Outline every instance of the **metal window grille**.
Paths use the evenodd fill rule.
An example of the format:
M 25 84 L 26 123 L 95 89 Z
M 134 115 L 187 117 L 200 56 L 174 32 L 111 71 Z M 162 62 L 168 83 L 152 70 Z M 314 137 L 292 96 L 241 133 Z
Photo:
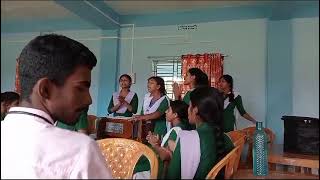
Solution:
M 155 76 L 158 76 L 163 78 L 165 82 L 165 87 L 167 92 L 167 96 L 171 99 L 174 99 L 172 84 L 175 82 L 182 82 L 182 74 L 181 63 L 181 59 L 182 58 L 173 56 L 171 57 L 149 57 L 152 61 L 153 67 L 152 71 Z

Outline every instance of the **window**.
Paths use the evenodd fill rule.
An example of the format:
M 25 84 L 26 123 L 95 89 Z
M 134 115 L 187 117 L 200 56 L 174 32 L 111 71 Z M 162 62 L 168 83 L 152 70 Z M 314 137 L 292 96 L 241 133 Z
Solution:
M 153 63 L 153 67 L 152 71 L 155 76 L 158 76 L 163 78 L 165 82 L 165 86 L 167 93 L 167 95 L 170 99 L 174 99 L 172 84 L 175 82 L 181 83 L 183 78 L 181 72 L 182 72 L 181 67 L 181 57 L 179 56 L 165 56 L 163 57 L 150 57 Z

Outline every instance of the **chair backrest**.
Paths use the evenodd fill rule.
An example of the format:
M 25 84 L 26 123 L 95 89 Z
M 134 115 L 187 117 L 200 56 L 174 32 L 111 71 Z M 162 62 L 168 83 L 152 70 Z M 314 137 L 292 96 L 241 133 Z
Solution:
M 107 139 L 97 140 L 97 142 L 102 152 L 102 153 L 106 160 L 107 165 L 111 168 L 112 172 L 113 178 L 132 179 L 135 166 L 141 156 L 144 155 L 149 161 L 151 169 L 150 170 L 150 179 L 157 179 L 158 169 L 158 160 L 156 155 L 152 149 L 145 145 L 139 142 L 133 140 L 121 138 L 105 138 Z
M 234 131 L 233 131 L 226 133 L 230 138 L 232 141 L 235 147 L 239 146 L 239 153 L 236 159 L 234 170 L 235 173 L 238 169 L 240 161 L 242 150 L 243 152 L 243 148 L 245 143 L 246 136 L 242 131 L 238 130 Z
M 87 116 L 88 122 L 88 134 L 92 134 L 96 133 L 96 124 L 97 116 L 93 115 L 89 115 Z
M 235 165 L 238 154 L 241 153 L 240 150 L 240 146 L 237 146 L 230 152 L 221 160 L 213 167 L 206 177 L 206 179 L 215 179 L 217 175 L 223 167 L 225 167 L 225 171 L 224 176 L 225 179 L 230 179 L 230 177 L 234 174 L 235 170 Z
M 247 143 L 248 142 L 252 142 L 252 140 L 254 133 L 256 129 L 256 127 L 249 127 L 245 128 L 239 131 L 242 131 L 246 136 Z M 272 131 L 272 130 L 268 128 L 264 128 L 264 130 L 268 137 L 268 143 L 272 144 L 273 143 L 275 139 L 275 135 Z
M 252 167 L 252 152 L 253 136 L 256 129 L 256 127 L 248 127 L 239 131 L 242 131 L 246 136 L 246 142 L 248 145 L 248 151 L 246 157 L 246 162 L 249 166 L 248 168 Z M 275 134 L 273 133 L 271 129 L 267 128 L 264 128 L 264 130 L 268 138 L 268 142 L 270 145 L 274 142 L 275 138 Z

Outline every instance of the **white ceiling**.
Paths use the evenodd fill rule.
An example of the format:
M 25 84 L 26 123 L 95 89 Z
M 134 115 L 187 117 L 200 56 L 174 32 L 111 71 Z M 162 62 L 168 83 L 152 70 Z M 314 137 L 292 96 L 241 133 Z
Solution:
M 15 1 L 1 0 L 1 19 L 7 19 L 40 18 L 60 18 L 71 17 L 75 17 L 75 15 L 74 14 L 63 7 L 52 1 L 47 0 L 43 1 L 38 0 L 34 1 L 25 1 L 27 0 L 21 1 Z
M 113 1 L 105 0 L 104 2 L 115 11 L 121 15 L 144 14 L 166 12 L 175 11 L 173 12 L 181 11 L 185 11 L 215 7 L 228 7 L 246 5 L 250 5 L 265 4 L 271 1 L 263 1 L 259 0 L 251 1 L 233 1 L 229 0 L 219 1 L 210 0 L 212 1 L 189 1 L 191 0 L 185 1 L 158 1 L 154 0 L 144 1 L 136 0 L 138 1 Z

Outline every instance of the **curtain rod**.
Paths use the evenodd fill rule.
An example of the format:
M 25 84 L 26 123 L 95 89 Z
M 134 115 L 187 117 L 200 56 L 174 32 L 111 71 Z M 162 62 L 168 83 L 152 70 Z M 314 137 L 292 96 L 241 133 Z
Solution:
M 151 59 L 162 58 L 181 58 L 181 56 L 147 56 L 147 58 Z M 222 57 L 228 57 L 228 55 L 226 55 L 222 54 Z

